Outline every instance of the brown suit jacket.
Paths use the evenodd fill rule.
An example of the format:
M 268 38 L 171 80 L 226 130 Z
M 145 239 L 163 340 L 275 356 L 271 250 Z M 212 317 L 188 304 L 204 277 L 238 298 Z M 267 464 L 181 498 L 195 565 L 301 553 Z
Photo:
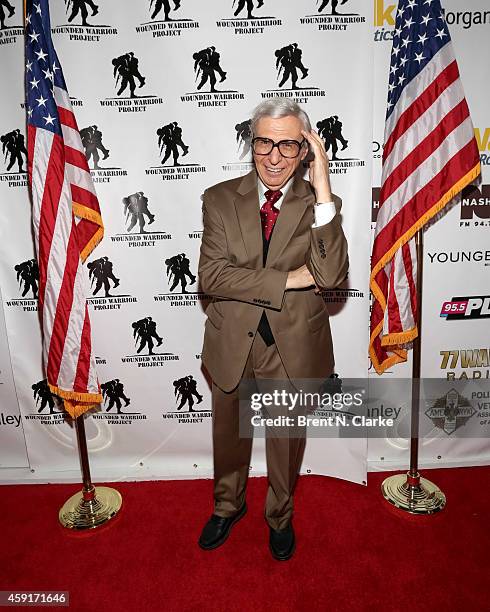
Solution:
M 199 277 L 202 290 L 214 298 L 205 311 L 207 315 L 202 360 L 216 385 L 225 391 L 232 391 L 240 381 L 262 313 L 265 308 L 277 348 L 289 378 L 325 378 L 333 372 L 334 360 L 328 312 L 321 296 L 315 294 L 314 288 L 284 291 L 288 272 L 306 264 L 320 288 L 334 288 L 345 279 L 348 269 L 347 243 L 341 225 L 340 210 L 342 201 L 334 195 L 336 214 L 331 222 L 313 230 L 315 196 L 309 183 L 297 176 L 285 197 L 270 242 L 266 263 L 263 267 L 263 247 L 256 170 L 244 176 L 223 182 L 207 189 L 203 197 L 204 229 L 199 260 Z

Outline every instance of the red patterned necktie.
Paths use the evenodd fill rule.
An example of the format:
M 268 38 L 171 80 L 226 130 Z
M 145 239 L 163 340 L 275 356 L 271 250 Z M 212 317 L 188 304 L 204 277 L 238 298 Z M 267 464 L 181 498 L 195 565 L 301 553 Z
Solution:
M 268 190 L 265 192 L 266 202 L 261 206 L 260 212 L 262 224 L 262 228 L 265 239 L 269 241 L 271 234 L 280 211 L 273 205 L 282 197 L 282 193 L 280 190 L 276 191 Z

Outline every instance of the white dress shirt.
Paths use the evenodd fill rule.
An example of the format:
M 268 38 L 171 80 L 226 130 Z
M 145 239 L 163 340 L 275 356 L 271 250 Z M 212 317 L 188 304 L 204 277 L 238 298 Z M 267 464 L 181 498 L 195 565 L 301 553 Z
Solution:
M 335 206 L 333 202 L 329 202 L 325 203 L 316 203 L 314 207 L 315 217 L 315 221 L 312 226 L 313 228 L 317 228 L 330 222 L 336 214 Z M 281 189 L 282 195 L 274 205 L 279 210 L 287 192 L 291 186 L 294 179 L 294 175 Z M 268 189 L 262 182 L 258 176 L 258 185 L 259 205 L 260 207 L 265 203 L 266 199 L 265 193 Z

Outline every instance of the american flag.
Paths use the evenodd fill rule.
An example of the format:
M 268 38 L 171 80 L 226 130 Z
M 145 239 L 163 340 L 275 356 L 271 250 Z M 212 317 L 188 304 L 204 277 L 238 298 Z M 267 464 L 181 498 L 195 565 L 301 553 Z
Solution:
M 74 419 L 102 401 L 95 368 L 95 359 L 91 342 L 91 327 L 86 301 L 86 272 L 82 264 L 103 236 L 103 226 L 98 202 L 61 68 L 51 37 L 48 0 L 27 1 L 25 5 L 26 77 L 26 100 L 28 139 L 28 173 L 33 205 L 32 211 L 35 241 L 39 267 L 39 307 L 43 336 L 43 359 L 50 390 L 64 400 L 65 408 Z
M 479 152 L 450 37 L 440 0 L 399 0 L 391 56 L 385 129 L 381 192 L 372 254 L 370 283 L 373 296 L 373 306 L 371 314 L 370 358 L 379 375 L 392 365 L 406 360 L 406 345 L 418 336 L 417 315 L 415 233 L 446 206 L 467 185 L 474 181 L 480 174 Z

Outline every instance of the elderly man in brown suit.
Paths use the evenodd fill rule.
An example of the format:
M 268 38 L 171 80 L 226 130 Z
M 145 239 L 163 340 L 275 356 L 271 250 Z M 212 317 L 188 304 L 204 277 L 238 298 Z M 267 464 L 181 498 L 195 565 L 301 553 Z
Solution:
M 322 139 L 312 130 L 308 116 L 295 102 L 285 98 L 274 98 L 260 104 L 255 110 L 251 121 L 254 170 L 245 176 L 223 182 L 207 189 L 203 197 L 204 228 L 199 265 L 201 289 L 213 298 L 207 309 L 202 360 L 212 379 L 214 484 L 214 512 L 201 533 L 199 544 L 205 550 L 214 549 L 225 541 L 232 527 L 246 512 L 245 495 L 253 437 L 240 435 L 238 385 L 245 379 L 265 380 L 324 379 L 333 373 L 334 359 L 328 312 L 318 289 L 336 287 L 346 278 L 348 267 L 347 243 L 341 226 L 340 199 L 331 192 L 328 159 Z M 266 454 L 269 485 L 264 516 L 270 528 L 269 545 L 273 557 L 279 560 L 289 559 L 295 550 L 295 536 L 292 526 L 293 492 L 305 448 L 305 437 L 276 436 L 266 433 Z M 298 171 L 309 151 L 313 154 L 308 181 L 301 178 Z

